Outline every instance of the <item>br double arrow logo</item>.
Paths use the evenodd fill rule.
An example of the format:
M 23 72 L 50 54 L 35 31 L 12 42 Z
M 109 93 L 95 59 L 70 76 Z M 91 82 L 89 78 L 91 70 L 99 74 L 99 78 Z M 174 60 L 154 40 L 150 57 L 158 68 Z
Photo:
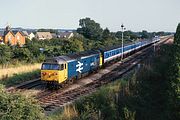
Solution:
M 81 73 L 83 69 L 83 62 L 82 64 L 79 60 L 78 63 L 76 66 L 77 69 L 75 70 L 80 73 Z

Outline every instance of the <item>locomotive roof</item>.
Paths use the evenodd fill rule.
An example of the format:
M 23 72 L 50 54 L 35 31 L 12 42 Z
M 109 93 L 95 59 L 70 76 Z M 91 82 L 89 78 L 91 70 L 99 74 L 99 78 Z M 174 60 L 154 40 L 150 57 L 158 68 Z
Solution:
M 46 63 L 51 62 L 52 63 L 56 63 L 60 64 L 65 62 L 77 59 L 83 57 L 90 56 L 95 54 L 99 54 L 99 51 L 97 50 L 88 50 L 90 51 L 85 51 L 77 53 L 67 54 L 69 55 L 55 57 L 51 58 L 47 58 L 45 61 Z
M 82 57 L 91 56 L 89 55 L 99 54 L 99 51 L 97 50 L 90 50 L 81 52 L 78 53 L 74 53 L 66 55 L 68 57 L 72 59 L 76 59 Z

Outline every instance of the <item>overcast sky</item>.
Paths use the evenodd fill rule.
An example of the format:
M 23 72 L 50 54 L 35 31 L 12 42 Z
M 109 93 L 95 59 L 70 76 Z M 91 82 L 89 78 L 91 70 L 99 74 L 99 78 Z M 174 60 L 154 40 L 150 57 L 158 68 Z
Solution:
M 0 27 L 4 27 L 8 23 L 10 23 L 12 27 L 35 28 L 71 28 L 76 29 L 79 24 L 79 19 L 89 17 L 99 23 L 100 23 L 103 28 L 107 27 L 112 31 L 116 31 L 120 30 L 120 25 L 123 23 L 128 30 L 137 31 L 145 30 L 152 31 L 175 31 L 178 23 L 180 22 L 180 0 L 0 0 Z

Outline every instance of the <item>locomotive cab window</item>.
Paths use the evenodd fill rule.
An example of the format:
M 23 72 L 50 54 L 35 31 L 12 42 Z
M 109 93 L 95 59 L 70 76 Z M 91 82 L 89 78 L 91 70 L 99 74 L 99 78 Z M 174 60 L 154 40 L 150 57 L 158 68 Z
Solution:
M 44 70 L 59 70 L 60 68 L 59 64 L 53 64 L 47 63 L 43 63 L 41 69 Z

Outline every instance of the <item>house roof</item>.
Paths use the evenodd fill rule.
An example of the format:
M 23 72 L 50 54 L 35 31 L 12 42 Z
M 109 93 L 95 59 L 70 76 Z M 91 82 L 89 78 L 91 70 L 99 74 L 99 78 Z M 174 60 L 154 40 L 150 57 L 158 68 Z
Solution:
M 61 32 L 63 33 L 59 33 L 60 38 L 69 38 L 72 33 L 73 32 Z
M 11 31 L 15 34 L 13 35 L 17 34 L 18 31 L 16 30 Z
M 57 38 L 57 34 L 55 33 L 51 33 L 51 34 L 53 38 Z
M 50 32 L 38 32 L 37 31 L 36 36 L 39 38 L 52 39 L 52 36 Z
M 31 31 L 27 31 L 28 34 L 30 35 L 31 34 L 35 34 Z
M 28 36 L 30 34 L 26 31 L 22 31 L 22 33 L 26 36 Z
M 0 36 L 4 36 L 4 31 L 0 31 Z
M 14 34 L 15 36 L 18 32 L 23 36 L 27 36 L 21 31 L 14 30 L 12 31 Z
M 14 36 L 15 36 L 14 32 L 10 31 L 5 31 L 4 34 L 4 36 L 8 34 L 9 32 Z

